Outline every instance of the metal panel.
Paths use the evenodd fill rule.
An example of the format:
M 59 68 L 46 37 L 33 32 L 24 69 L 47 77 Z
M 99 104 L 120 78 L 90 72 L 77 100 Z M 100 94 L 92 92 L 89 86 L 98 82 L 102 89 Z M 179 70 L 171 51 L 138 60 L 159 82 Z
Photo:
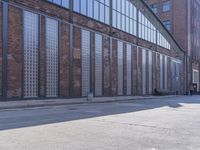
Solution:
M 82 64 L 81 62 L 82 66 L 82 96 L 87 96 L 90 91 L 90 32 L 85 30 L 82 30 Z
M 164 86 L 163 82 L 164 83 L 163 81 L 164 79 L 163 76 L 164 76 L 163 69 L 164 71 L 163 64 L 163 55 L 160 54 L 160 89 L 165 89 L 163 88 Z
M 149 81 L 148 79 L 149 83 L 149 94 L 152 94 L 153 92 L 153 63 L 152 56 L 153 58 L 152 51 L 149 51 L 149 56 L 148 54 L 149 58 L 148 61 L 149 59 Z
M 123 95 L 123 42 L 118 41 L 118 52 L 117 50 L 118 62 L 117 61 L 118 64 L 118 95 Z
M 24 97 L 26 98 L 37 97 L 38 95 L 38 47 L 39 49 L 38 40 L 39 42 L 38 35 L 38 31 L 39 27 L 38 22 L 38 15 L 27 11 L 25 11 L 24 14 Z
M 144 49 L 142 49 L 142 94 L 145 95 L 147 94 L 147 89 L 146 91 L 147 87 L 146 88 L 147 84 L 146 81 L 147 83 L 146 75 L 147 77 L 146 72 L 146 67 L 147 69 L 146 65 L 147 61 L 146 63 L 146 52 L 148 52 Z
M 58 40 L 58 21 L 48 18 L 46 18 L 46 96 L 49 97 L 57 97 L 58 95 L 58 45 L 59 47 Z
M 172 80 L 172 90 L 175 91 L 176 91 L 177 86 L 177 82 L 176 69 L 176 62 L 172 61 L 171 62 L 171 66 Z
M 199 71 L 198 70 L 194 70 L 193 68 L 193 83 L 196 83 L 197 85 L 197 91 L 199 91 Z
M 127 95 L 131 95 L 132 87 L 132 83 L 131 85 L 132 81 L 132 58 L 131 45 L 129 44 L 127 44 L 126 55 L 126 62 L 127 68 L 126 66 L 127 70 Z
M 181 80 L 180 73 L 180 64 L 178 63 L 176 63 L 176 90 L 179 91 L 180 87 L 180 78 Z
M 102 35 L 96 34 L 95 35 L 95 95 L 98 96 L 102 96 L 102 81 L 103 83 L 102 76 L 102 61 L 103 53 L 102 55 L 103 50 L 102 41 Z
M 164 66 L 165 70 L 165 74 L 164 72 L 165 76 L 165 80 L 164 78 L 165 82 L 165 87 L 163 88 L 168 89 L 168 82 L 167 84 L 168 80 L 167 82 L 168 76 L 168 67 L 167 63 L 168 65 L 167 59 L 168 61 L 168 57 L 166 55 L 164 60 L 165 66 L 164 64 L 165 68 Z

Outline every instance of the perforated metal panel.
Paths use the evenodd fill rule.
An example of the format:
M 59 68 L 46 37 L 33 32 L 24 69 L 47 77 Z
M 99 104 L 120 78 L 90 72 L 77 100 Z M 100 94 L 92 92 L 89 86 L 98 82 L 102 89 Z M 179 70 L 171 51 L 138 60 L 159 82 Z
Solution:
M 46 18 L 46 96 L 49 97 L 57 97 L 58 95 L 58 21 L 48 18 Z
M 149 53 L 148 57 L 149 55 L 149 60 L 148 58 L 149 62 L 148 65 L 149 63 L 149 68 L 148 66 L 149 70 L 149 77 L 148 75 L 149 79 L 148 82 L 149 80 L 149 94 L 152 94 L 153 92 L 153 86 L 152 88 L 153 84 L 153 67 L 152 56 L 152 52 L 150 51 L 148 51 Z
M 90 32 L 85 30 L 82 30 L 82 96 L 87 96 L 90 91 Z
M 102 52 L 102 36 L 103 35 L 95 34 L 95 95 L 98 96 L 102 96 L 102 56 L 103 58 L 102 54 L 103 50 Z
M 146 68 L 146 62 L 147 64 L 146 57 L 146 50 L 144 49 L 142 49 L 142 94 L 145 95 L 147 94 L 147 86 L 146 88 L 147 84 L 147 82 L 146 84 L 147 81 L 146 76 L 147 76 L 146 73 L 147 75 Z
M 26 98 L 33 97 L 37 97 L 38 95 L 38 15 L 33 13 L 27 12 L 29 11 L 24 11 L 24 97 Z
M 131 95 L 132 87 L 131 85 L 132 81 L 132 56 L 131 45 L 129 44 L 127 44 L 126 54 L 126 58 L 127 72 L 127 95 Z
M 118 56 L 118 95 L 123 95 L 123 42 L 118 41 L 118 52 L 117 50 Z

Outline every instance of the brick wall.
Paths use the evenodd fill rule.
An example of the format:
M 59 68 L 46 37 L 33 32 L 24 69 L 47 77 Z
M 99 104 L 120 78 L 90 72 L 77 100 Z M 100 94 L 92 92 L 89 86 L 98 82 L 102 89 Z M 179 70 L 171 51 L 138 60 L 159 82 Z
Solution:
M 137 77 L 137 69 L 138 71 L 137 64 L 137 47 L 136 46 L 132 46 L 132 60 L 133 58 L 132 65 L 132 69 L 133 73 L 132 71 L 133 77 L 132 75 L 133 80 L 132 78 L 133 82 L 132 85 L 133 89 L 132 87 L 133 95 L 138 95 L 137 86 L 138 88 L 137 84 L 137 80 L 138 82 Z
M 149 42 L 139 39 L 134 36 L 113 28 L 113 39 L 109 35 L 110 31 L 109 26 L 75 13 L 73 16 L 73 24 L 74 22 L 73 31 L 72 67 L 70 70 L 70 28 L 67 22 L 69 21 L 68 10 L 53 5 L 40 0 L 33 1 L 31 0 L 22 0 L 15 2 L 11 0 L 11 3 L 22 3 L 23 7 L 32 8 L 36 11 L 40 12 L 40 38 L 39 47 L 40 51 L 39 60 L 39 97 L 45 97 L 45 92 L 46 72 L 45 65 L 46 61 L 45 50 L 46 49 L 45 42 L 45 17 L 49 16 L 61 19 L 60 42 L 60 46 L 59 53 L 60 51 L 59 68 L 59 97 L 67 97 L 71 96 L 76 97 L 81 97 L 81 27 L 92 29 L 91 33 L 92 63 L 93 64 L 92 68 L 93 72 L 92 77 L 92 87 L 95 87 L 94 78 L 94 64 L 95 60 L 94 53 L 94 32 L 98 32 L 103 33 L 103 96 L 110 96 L 110 82 L 112 85 L 111 93 L 113 97 L 118 95 L 117 90 L 118 79 L 117 70 L 117 39 L 147 48 L 153 51 L 157 51 L 167 55 L 173 56 L 181 59 L 181 54 L 174 50 L 170 51 Z M 9 6 L 9 38 L 8 61 L 8 98 L 21 98 L 23 91 L 23 42 L 23 26 L 22 9 L 13 6 Z M 137 54 L 137 47 L 132 44 L 132 51 L 133 49 L 132 57 L 133 61 L 132 66 L 133 70 L 132 93 L 135 95 L 142 95 L 142 48 L 140 48 Z M 154 66 L 153 71 L 153 89 L 160 86 L 159 81 L 159 61 L 156 62 L 156 56 L 158 61 L 160 57 L 153 53 L 153 62 Z M 126 74 L 124 74 L 124 91 L 126 94 Z M 0 36 L 0 57 L 2 50 L 2 40 Z M 110 55 L 110 38 L 112 41 L 112 53 Z M 72 72 L 72 79 L 70 82 L 69 76 Z M 70 94 L 70 88 L 74 92 Z M 112 55 L 112 62 L 111 63 L 110 56 Z M 125 73 L 126 71 L 126 60 L 125 62 Z M 113 72 L 111 77 L 110 71 Z M 69 85 L 71 81 L 73 85 Z M 0 19 L 2 15 L 0 12 Z M 1 62 L 0 64 L 0 70 L 1 68 Z M 0 31 L 2 30 L 0 26 Z M 110 70 L 110 65 L 112 69 Z
M 69 24 L 63 23 L 61 23 L 61 37 L 60 42 L 61 40 L 60 51 L 60 67 L 59 65 L 60 69 L 60 88 L 59 86 L 60 91 L 59 95 L 62 97 L 70 96 L 69 95 L 69 59 L 70 61 L 69 52 L 70 42 L 69 35 L 70 31 Z
M 156 54 L 156 77 L 157 83 L 156 81 L 157 85 L 156 86 L 157 90 L 160 90 L 160 54 Z
M 118 91 L 117 88 L 118 90 L 117 84 L 118 86 L 118 71 L 117 67 L 118 69 L 117 64 L 118 64 L 117 57 L 118 59 L 117 54 L 117 40 L 114 40 L 113 38 L 112 45 L 112 79 L 111 77 L 112 83 L 112 96 L 116 96 L 118 95 Z
M 18 5 L 23 6 L 29 8 L 34 9 L 34 11 L 38 11 L 43 13 L 48 14 L 51 16 L 54 16 L 62 19 L 69 20 L 69 11 L 65 11 L 67 10 L 61 7 L 57 6 L 56 6 L 50 3 L 45 0 L 9 0 L 9 2 L 15 4 L 20 4 Z
M 73 33 L 74 33 L 73 44 L 74 42 L 73 57 L 73 68 L 71 68 L 73 73 L 73 93 L 74 95 L 72 96 L 81 96 L 81 29 L 76 27 L 75 26 Z
M 91 51 L 90 49 L 91 53 L 91 61 L 90 59 L 91 65 L 91 72 L 92 70 L 91 77 L 91 84 L 92 88 L 91 86 L 92 91 L 94 94 L 95 96 L 95 89 L 96 91 L 95 86 L 95 33 L 93 32 L 91 32 Z
M 104 39 L 103 44 L 104 42 L 103 57 L 103 65 L 104 75 L 103 77 L 104 81 L 104 96 L 110 96 L 110 63 L 111 65 L 110 60 L 110 38 L 108 36 L 104 36 L 103 41 Z
M 39 73 L 40 76 L 39 81 L 39 96 L 41 97 L 45 97 L 45 89 L 46 75 L 46 71 L 45 67 L 46 69 L 45 63 L 46 65 L 46 59 L 45 44 L 45 17 L 43 16 L 41 16 L 40 23 L 41 21 L 40 32 L 40 39 L 39 54 L 40 54 L 39 57 L 40 55 L 39 61 L 40 59 L 39 64 L 39 70 L 40 68 Z
M 189 50 L 188 49 L 188 41 L 187 34 L 188 36 L 187 31 L 188 31 L 187 28 L 187 0 L 173 0 L 173 31 L 172 33 L 178 42 L 185 51 Z
M 152 57 L 153 64 L 152 62 L 153 66 L 153 90 L 157 88 L 157 63 L 156 58 L 157 60 L 157 55 L 158 54 L 154 53 L 152 55 L 153 59 Z
M 142 48 L 138 48 L 138 53 L 137 51 L 138 55 L 138 60 L 137 58 L 138 63 L 137 76 L 137 93 L 138 95 L 142 95 L 142 82 L 143 84 L 142 77 L 143 79 L 142 72 Z
M 23 55 L 23 37 L 22 32 L 23 34 L 22 23 L 22 10 L 17 8 L 12 7 L 14 6 L 9 6 L 9 33 L 8 52 L 8 98 L 20 98 L 22 95 L 22 76 L 23 76 L 22 71 L 23 61 L 22 63 Z

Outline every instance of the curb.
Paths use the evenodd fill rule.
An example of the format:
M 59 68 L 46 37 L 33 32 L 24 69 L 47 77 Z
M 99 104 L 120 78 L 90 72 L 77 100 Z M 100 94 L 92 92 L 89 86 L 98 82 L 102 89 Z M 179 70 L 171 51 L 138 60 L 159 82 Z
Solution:
M 17 109 L 41 107 L 54 106 L 74 105 L 89 104 L 102 103 L 106 103 L 123 102 L 127 102 L 141 100 L 150 100 L 154 99 L 157 100 L 162 98 L 163 99 L 176 97 L 178 96 L 161 96 L 157 97 L 108 97 L 94 98 L 91 100 L 90 101 L 85 98 L 79 99 L 77 100 L 80 100 L 76 102 L 75 99 L 70 99 L 70 102 L 69 99 L 66 99 L 65 98 L 66 102 L 59 102 L 60 99 L 52 100 L 41 100 L 43 101 L 37 100 L 37 101 L 42 103 L 34 103 L 32 100 L 32 103 L 30 99 L 30 101 L 26 101 L 24 102 L 29 102 L 29 104 L 23 104 L 22 101 L 20 101 L 18 102 L 22 104 L 18 104 L 14 105 L 13 106 L 12 101 L 8 102 L 0 102 L 0 111 L 2 110 Z M 1 103 L 9 103 L 5 106 L 1 106 Z M 17 103 L 17 101 L 14 102 Z

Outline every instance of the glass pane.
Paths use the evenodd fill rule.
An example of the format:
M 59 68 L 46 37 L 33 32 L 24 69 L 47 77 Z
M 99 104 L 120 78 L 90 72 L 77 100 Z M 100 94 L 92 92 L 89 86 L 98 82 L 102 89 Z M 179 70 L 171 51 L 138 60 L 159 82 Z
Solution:
M 57 97 L 58 95 L 58 21 L 54 20 L 55 19 L 46 18 L 46 96 L 49 97 Z
M 118 41 L 118 49 L 117 53 L 118 59 L 118 95 L 123 95 L 123 42 Z
M 94 5 L 93 0 L 88 0 L 88 4 L 87 2 L 88 6 L 87 16 L 88 14 L 88 16 L 93 18 L 93 10 L 94 8 L 93 3 Z
M 100 14 L 100 20 L 101 22 L 105 22 L 105 12 L 104 5 L 100 3 L 100 12 L 101 16 Z
M 60 5 L 61 5 L 61 0 L 53 0 L 53 3 Z
M 94 3 L 94 19 L 99 20 L 99 3 L 95 0 Z
M 69 8 L 69 0 L 62 0 L 62 6 L 66 8 Z
M 86 6 L 87 2 L 86 4 L 87 0 L 81 0 L 81 13 L 85 15 L 87 14 L 87 4 Z
M 103 61 L 102 62 L 103 54 L 103 50 L 102 35 L 96 34 L 95 35 L 95 96 L 102 96 L 102 81 L 103 83 L 102 77 L 102 73 L 103 73 L 102 69 L 102 65 Z
M 73 10 L 77 12 L 80 12 L 80 0 L 73 0 L 74 3 L 73 8 L 74 6 Z
M 113 27 L 117 27 L 117 22 L 116 24 L 117 20 L 117 15 L 116 11 L 113 11 Z
M 131 93 L 132 89 L 132 83 L 131 85 L 132 81 L 132 58 L 131 45 L 129 44 L 127 44 L 126 57 L 126 62 L 127 60 L 126 64 L 127 68 L 126 66 L 127 74 L 127 95 L 131 95 L 132 91 Z
M 90 91 L 90 32 L 85 30 L 82 30 L 82 54 L 81 52 L 82 60 L 81 58 L 82 64 L 81 62 L 82 68 L 82 96 L 87 96 Z
M 36 14 L 25 11 L 24 14 L 24 97 L 28 98 L 31 97 L 37 97 L 38 95 L 38 53 L 39 47 L 38 40 L 39 42 L 38 35 L 38 15 Z
M 105 13 L 105 22 L 106 24 L 110 24 L 110 16 L 109 7 L 104 7 L 106 8 Z M 116 19 L 115 20 L 116 22 Z
M 145 82 L 147 81 L 146 78 L 146 50 L 144 49 L 142 49 L 142 94 L 144 95 L 148 94 L 145 92 L 147 92 L 146 87 L 147 83 Z

